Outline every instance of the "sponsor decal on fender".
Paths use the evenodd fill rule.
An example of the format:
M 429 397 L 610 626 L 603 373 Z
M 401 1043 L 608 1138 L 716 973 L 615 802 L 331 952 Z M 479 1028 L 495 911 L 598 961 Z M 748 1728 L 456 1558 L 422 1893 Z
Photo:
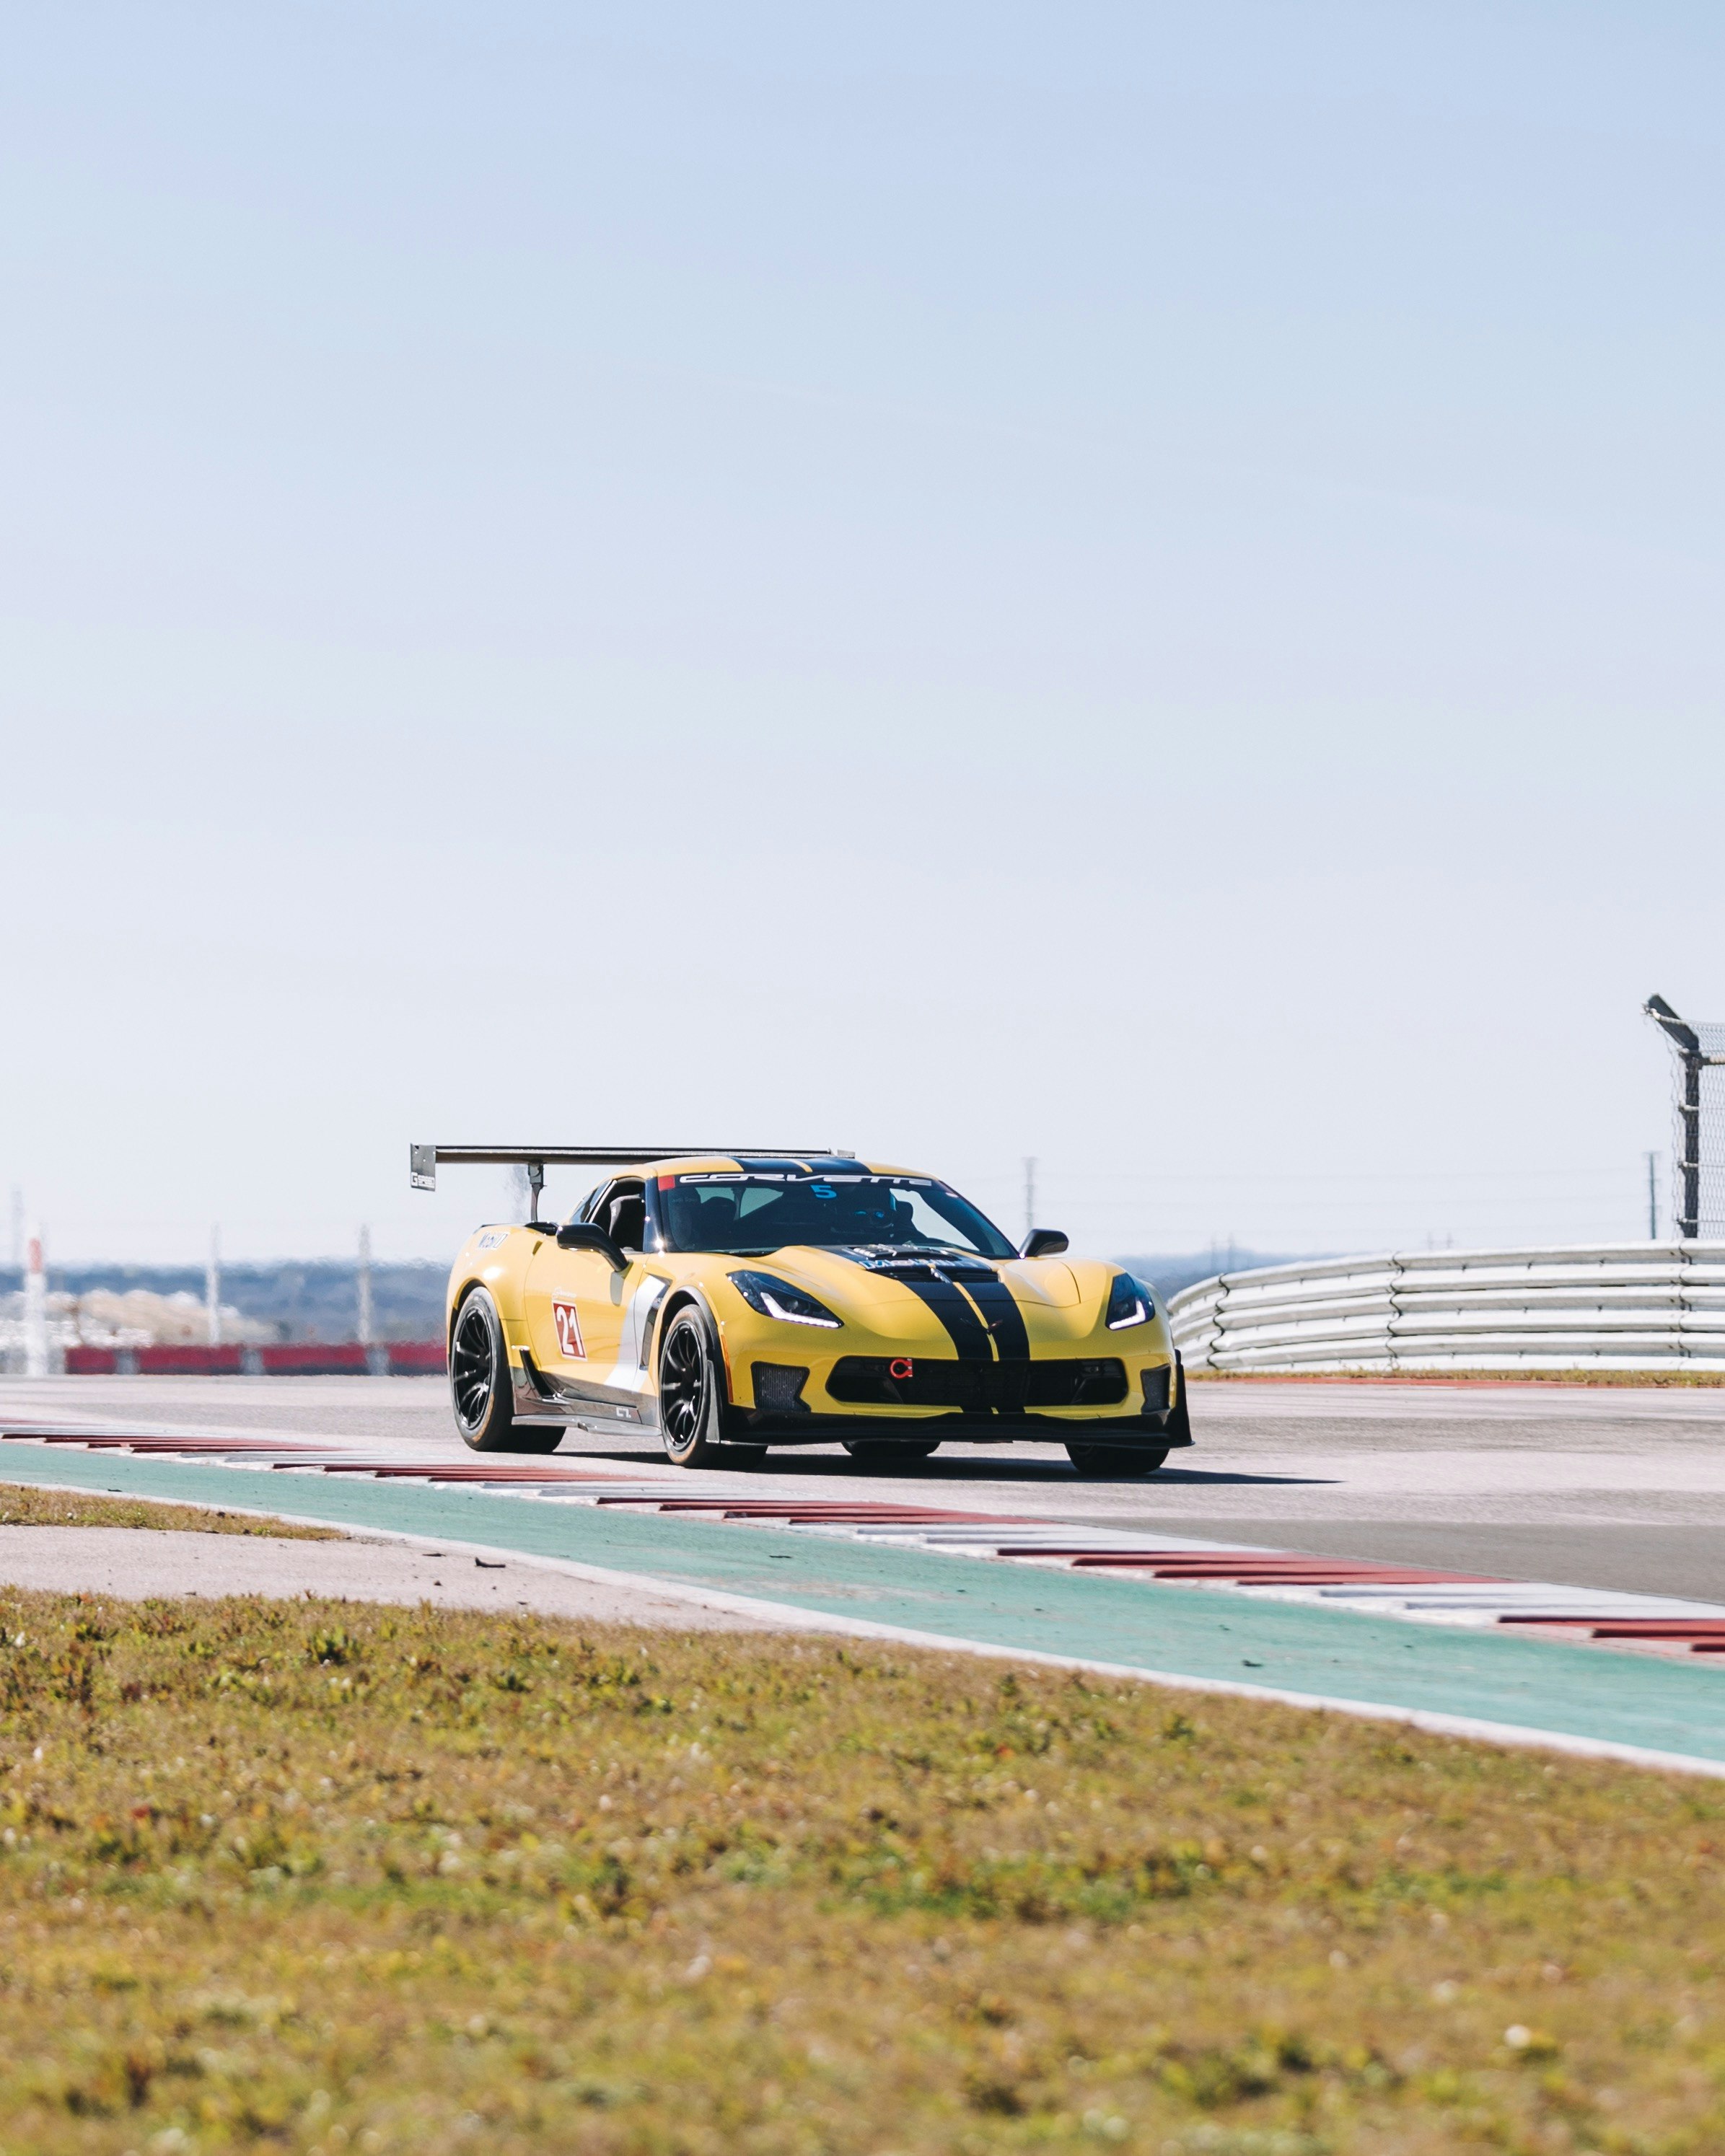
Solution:
M 580 1331 L 576 1306 L 571 1302 L 561 1300 L 552 1300 L 552 1309 L 561 1356 L 567 1359 L 587 1359 Z

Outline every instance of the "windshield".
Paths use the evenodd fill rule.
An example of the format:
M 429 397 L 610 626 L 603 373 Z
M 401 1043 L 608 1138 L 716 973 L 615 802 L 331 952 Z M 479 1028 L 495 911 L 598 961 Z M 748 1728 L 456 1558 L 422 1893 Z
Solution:
M 951 1251 L 999 1259 L 1015 1255 L 1012 1245 L 978 1211 L 948 1187 L 930 1178 L 865 1173 L 829 1175 L 732 1171 L 660 1176 L 657 1204 L 667 1244 L 677 1250 L 761 1255 L 794 1244 L 828 1248 L 862 1245 Z

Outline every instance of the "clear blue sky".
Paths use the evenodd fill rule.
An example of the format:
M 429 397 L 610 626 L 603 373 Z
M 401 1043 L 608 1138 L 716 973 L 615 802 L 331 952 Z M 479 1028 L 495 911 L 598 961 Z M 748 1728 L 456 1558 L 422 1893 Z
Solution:
M 1641 1150 L 1669 1146 L 1666 1070 L 1642 997 L 1725 1018 L 1720 898 L 1725 14 L 1699 4 L 730 6 L 10 4 L 0 92 L 0 706 L 7 1046 L 0 1062 L 0 1187 L 21 1184 L 58 1257 L 191 1255 L 218 1219 L 234 1253 L 343 1250 L 367 1219 L 382 1253 L 443 1253 L 501 1187 L 471 1173 L 426 1201 L 406 1188 L 409 1137 L 838 1143 L 943 1170 L 1019 1229 L 1020 1157 L 1040 1157 L 1044 1217 L 1089 1250 L 1183 1250 L 1226 1235 L 1278 1250 L 1642 1233 Z

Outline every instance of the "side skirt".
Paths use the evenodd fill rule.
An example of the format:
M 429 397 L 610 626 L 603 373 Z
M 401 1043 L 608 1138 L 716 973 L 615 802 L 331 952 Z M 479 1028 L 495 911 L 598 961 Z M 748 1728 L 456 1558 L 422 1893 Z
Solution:
M 539 1371 L 530 1352 L 521 1350 L 519 1370 L 511 1366 L 514 1419 L 523 1422 L 580 1428 L 600 1434 L 619 1427 L 658 1432 L 659 1420 L 656 1400 L 646 1396 L 628 1404 L 570 1396 Z

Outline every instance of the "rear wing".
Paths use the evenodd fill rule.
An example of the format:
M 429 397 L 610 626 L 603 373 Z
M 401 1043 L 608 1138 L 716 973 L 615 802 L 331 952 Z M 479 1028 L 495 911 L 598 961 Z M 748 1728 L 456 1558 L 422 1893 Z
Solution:
M 643 1147 L 633 1148 L 598 1147 L 538 1147 L 428 1144 L 410 1144 L 410 1182 L 413 1189 L 435 1190 L 438 1164 L 520 1165 L 526 1168 L 531 1193 L 530 1225 L 537 1224 L 537 1208 L 546 1165 L 626 1166 L 662 1158 L 763 1156 L 778 1160 L 824 1160 L 850 1157 L 844 1150 L 828 1147 Z

